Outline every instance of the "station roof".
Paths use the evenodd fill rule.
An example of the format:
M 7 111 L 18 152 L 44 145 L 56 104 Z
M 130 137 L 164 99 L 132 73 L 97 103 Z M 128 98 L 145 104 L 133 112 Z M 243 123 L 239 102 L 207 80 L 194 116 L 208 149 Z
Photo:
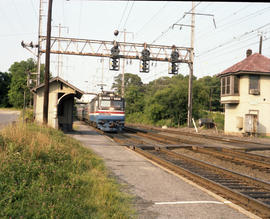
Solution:
M 270 59 L 258 53 L 254 53 L 243 60 L 237 63 L 223 71 L 219 74 L 216 76 L 220 77 L 223 76 L 230 74 L 260 74 L 269 75 L 270 77 Z
M 69 87 L 75 91 L 75 96 L 80 99 L 81 97 L 81 96 L 85 93 L 73 85 L 69 83 L 60 77 L 58 76 L 56 77 L 55 77 L 51 79 L 50 80 L 49 82 L 50 84 L 54 82 L 60 82 L 64 84 Z M 38 86 L 32 89 L 32 91 L 36 93 L 38 89 L 39 89 L 45 86 L 45 83 L 43 83 Z

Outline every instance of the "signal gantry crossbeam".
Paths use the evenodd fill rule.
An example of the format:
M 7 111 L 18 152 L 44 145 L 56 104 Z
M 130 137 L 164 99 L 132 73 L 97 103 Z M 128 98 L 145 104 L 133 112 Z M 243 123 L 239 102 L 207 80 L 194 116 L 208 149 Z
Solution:
M 182 63 L 193 64 L 190 57 L 193 50 L 192 48 L 186 47 L 167 46 L 163 45 L 157 45 L 141 43 L 118 42 L 114 41 L 95 40 L 83 39 L 71 38 L 55 37 L 51 37 L 51 49 L 50 53 L 56 54 L 75 55 L 88 56 L 105 57 L 112 58 L 111 49 L 116 43 L 120 50 L 120 55 L 119 53 L 118 58 L 132 59 L 142 59 L 142 51 L 147 48 L 150 52 L 149 60 L 154 61 L 172 62 L 171 54 L 175 51 L 178 52 L 179 56 L 178 60 L 173 60 L 173 62 Z M 46 38 L 45 36 L 41 36 L 41 48 L 45 48 Z M 45 49 L 41 49 L 40 52 L 45 54 L 46 50 Z

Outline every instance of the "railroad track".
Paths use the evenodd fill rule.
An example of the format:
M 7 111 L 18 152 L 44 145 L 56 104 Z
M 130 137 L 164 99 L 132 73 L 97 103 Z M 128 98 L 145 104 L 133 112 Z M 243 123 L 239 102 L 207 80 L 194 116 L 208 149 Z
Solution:
M 264 172 L 269 173 L 270 173 L 270 158 L 258 155 L 250 154 L 243 152 L 236 151 L 231 149 L 219 148 L 213 148 L 193 147 L 189 147 L 188 149 L 193 151 L 196 152 L 207 154 L 220 159 L 223 160 L 230 161 L 230 162 L 242 165 L 253 168 L 253 169 L 257 169 Z
M 247 153 L 242 151 L 238 151 L 226 148 L 205 147 L 201 147 L 197 142 L 178 138 L 159 134 L 140 130 L 131 128 L 125 128 L 126 131 L 136 133 L 137 135 L 145 137 L 166 144 L 177 144 L 181 143 L 186 145 L 184 146 L 192 145 L 192 147 L 185 147 L 188 149 L 192 150 L 196 152 L 207 154 L 223 160 L 253 168 L 270 174 L 270 158 L 258 155 L 252 154 Z M 169 147 L 173 149 L 175 147 Z
M 166 133 L 170 133 L 180 135 L 206 139 L 213 140 L 221 142 L 229 143 L 239 145 L 253 145 L 257 147 L 256 150 L 260 150 L 268 149 L 270 148 L 270 144 L 264 144 L 257 142 L 253 142 L 235 139 L 232 138 L 215 136 L 202 134 L 197 133 L 193 133 L 175 130 L 161 129 L 153 127 L 149 128 L 143 127 L 145 126 L 139 126 L 148 130 L 162 132 Z M 132 129 L 138 131 L 146 132 L 148 131 L 137 129 L 139 128 L 131 127 L 125 127 L 128 129 Z M 246 151 L 254 150 L 255 148 L 253 149 L 245 148 L 247 149 L 242 149 Z M 197 144 L 200 142 L 196 141 L 190 141 L 193 142 L 194 144 L 198 143 Z
M 163 166 L 193 181 L 198 184 L 211 190 L 252 212 L 263 218 L 270 218 L 270 184 L 266 182 L 230 171 L 186 156 L 181 154 L 176 153 L 164 148 L 144 147 L 141 148 L 137 147 L 132 147 L 132 149 L 158 164 Z

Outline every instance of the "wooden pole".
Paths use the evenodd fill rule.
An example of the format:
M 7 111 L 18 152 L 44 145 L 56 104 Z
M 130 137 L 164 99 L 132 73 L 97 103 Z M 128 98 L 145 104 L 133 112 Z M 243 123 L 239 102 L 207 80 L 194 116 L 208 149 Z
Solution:
M 262 54 L 262 36 L 261 34 L 260 39 L 259 50 L 259 54 Z
M 43 115 L 43 124 L 45 124 L 45 126 L 48 122 L 48 112 L 49 94 L 49 82 L 50 64 L 50 59 L 51 33 L 51 28 L 52 10 L 52 4 L 53 0 L 49 0 L 48 5 L 48 11 L 47 28 L 46 47 L 45 69 L 44 81 L 45 83 L 44 92 L 44 96 Z
M 193 69 L 194 63 L 193 65 L 194 59 L 194 40 L 195 22 L 195 3 L 196 2 L 192 1 L 192 10 L 191 27 L 191 46 L 190 61 L 189 66 L 190 70 L 189 79 L 188 96 L 188 114 L 187 123 L 188 127 L 192 128 L 192 98 L 193 80 Z

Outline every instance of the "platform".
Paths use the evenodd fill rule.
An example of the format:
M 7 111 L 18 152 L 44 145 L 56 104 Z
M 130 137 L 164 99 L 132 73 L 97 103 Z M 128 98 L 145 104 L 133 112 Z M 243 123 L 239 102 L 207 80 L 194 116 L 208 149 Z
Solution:
M 81 123 L 75 122 L 76 131 L 70 135 L 83 143 L 84 146 L 90 149 L 103 158 L 107 167 L 117 179 L 119 183 L 123 185 L 127 192 L 135 196 L 135 204 L 138 214 L 138 218 L 142 219 L 193 218 L 213 218 L 217 219 L 232 218 L 242 219 L 247 218 L 257 218 L 251 213 L 248 217 L 248 212 L 242 212 L 240 208 L 218 196 L 213 195 L 208 191 L 199 187 L 188 181 L 155 165 L 133 151 L 118 145 L 110 139 L 97 133 L 90 127 Z

